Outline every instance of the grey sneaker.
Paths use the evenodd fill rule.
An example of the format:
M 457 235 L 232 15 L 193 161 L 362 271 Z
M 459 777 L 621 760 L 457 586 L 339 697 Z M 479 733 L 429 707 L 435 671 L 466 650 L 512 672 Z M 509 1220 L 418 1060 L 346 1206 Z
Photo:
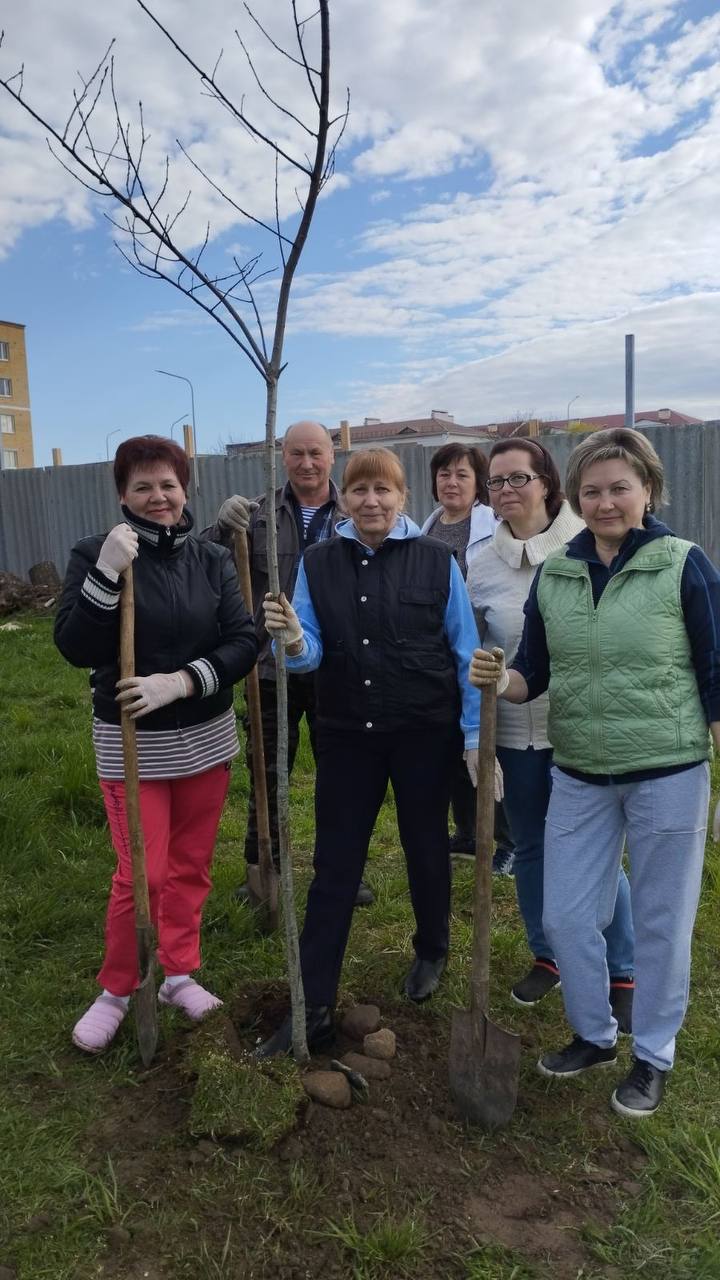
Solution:
M 617 1058 L 615 1045 L 608 1048 L 603 1048 L 576 1035 L 570 1044 L 559 1051 L 543 1055 L 536 1064 L 540 1073 L 548 1077 L 572 1078 L 594 1067 L 605 1067 L 615 1065 Z
M 521 1006 L 528 1007 L 536 1005 L 552 991 L 560 988 L 560 978 L 558 968 L 552 960 L 538 959 L 524 978 L 515 984 L 511 990 L 511 998 Z
M 618 1114 L 630 1118 L 642 1118 L 653 1115 L 657 1110 L 663 1098 L 667 1072 L 663 1072 L 645 1060 L 634 1058 L 630 1072 L 612 1094 L 611 1105 Z

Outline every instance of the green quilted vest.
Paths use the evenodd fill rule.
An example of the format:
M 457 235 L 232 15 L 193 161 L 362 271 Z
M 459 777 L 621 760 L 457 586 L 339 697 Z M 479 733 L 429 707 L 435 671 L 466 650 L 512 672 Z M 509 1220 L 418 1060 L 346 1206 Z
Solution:
M 709 754 L 708 728 L 698 691 L 681 605 L 680 588 L 683 566 L 692 543 L 665 535 L 642 547 L 607 584 L 595 609 L 587 563 L 567 557 L 565 548 L 549 556 L 543 566 L 538 588 L 538 602 L 545 626 L 551 667 L 548 736 L 553 746 L 555 763 L 590 773 L 614 774 L 704 760 Z

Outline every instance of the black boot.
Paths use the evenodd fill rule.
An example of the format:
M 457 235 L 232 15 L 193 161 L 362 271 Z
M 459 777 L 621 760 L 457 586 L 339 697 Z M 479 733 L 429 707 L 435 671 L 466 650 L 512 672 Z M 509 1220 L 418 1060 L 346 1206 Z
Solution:
M 306 1031 L 308 1048 L 311 1052 L 328 1046 L 335 1041 L 334 1009 L 329 1006 L 306 1006 Z M 292 1015 L 288 1014 L 279 1028 L 271 1037 L 256 1048 L 253 1056 L 258 1059 L 265 1059 L 281 1055 L 292 1055 Z
M 447 957 L 443 956 L 436 960 L 425 960 L 417 956 L 404 982 L 404 992 L 409 999 L 417 1003 L 423 1002 L 431 997 L 435 991 L 446 966 Z

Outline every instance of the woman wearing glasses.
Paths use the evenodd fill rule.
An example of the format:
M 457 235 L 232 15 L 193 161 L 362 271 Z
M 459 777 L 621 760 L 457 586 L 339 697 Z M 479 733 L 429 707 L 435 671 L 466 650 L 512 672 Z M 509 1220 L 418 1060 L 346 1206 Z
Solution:
M 430 462 L 432 494 L 438 505 L 431 513 L 421 528 L 421 534 L 432 536 L 446 543 L 455 557 L 463 578 L 467 578 L 468 567 L 483 545 L 493 538 L 498 521 L 489 505 L 486 484 L 488 465 L 486 456 L 477 446 L 453 441 L 435 451 Z M 451 789 L 451 807 L 456 831 L 450 840 L 450 854 L 462 858 L 475 859 L 476 796 L 465 765 L 462 737 L 459 733 Z M 501 847 L 498 840 L 499 863 L 508 868 L 512 861 L 511 850 Z M 504 835 L 502 809 L 498 803 L 500 824 L 495 836 Z
M 523 608 L 539 564 L 583 529 L 583 522 L 572 511 L 563 494 L 556 465 L 545 447 L 536 441 L 506 439 L 495 444 L 490 454 L 487 488 L 493 508 L 501 521 L 492 542 L 480 548 L 468 571 L 467 586 L 475 611 L 483 649 L 503 648 L 510 666 L 523 631 Z M 504 774 L 504 805 L 515 850 L 514 869 L 517 895 L 533 963 L 528 973 L 512 987 L 512 999 L 524 1006 L 533 1006 L 560 984 L 555 956 L 542 931 L 545 821 L 551 786 L 550 772 L 552 753 L 547 732 L 548 698 L 545 694 L 521 706 L 500 699 L 497 710 L 497 755 Z M 628 880 L 621 870 L 614 918 L 605 933 L 613 1010 L 623 1033 L 630 1033 L 633 983 L 633 933 Z

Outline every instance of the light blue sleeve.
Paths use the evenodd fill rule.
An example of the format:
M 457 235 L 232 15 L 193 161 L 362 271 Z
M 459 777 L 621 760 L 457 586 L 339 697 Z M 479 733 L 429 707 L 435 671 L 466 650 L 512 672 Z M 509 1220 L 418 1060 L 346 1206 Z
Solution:
M 297 614 L 304 633 L 303 650 L 296 656 L 285 655 L 287 670 L 295 673 L 306 673 L 317 669 L 320 665 L 323 655 L 322 637 L 318 620 L 314 609 L 302 560 L 301 560 L 292 601 L 293 608 Z M 275 653 L 275 645 L 273 641 L 272 648 Z
M 445 616 L 445 630 L 455 661 L 462 702 L 461 725 L 467 750 L 477 748 L 479 739 L 480 691 L 471 685 L 468 677 L 469 665 L 473 651 L 479 644 L 478 634 L 472 607 L 460 569 L 453 557 L 450 566 L 450 590 Z

